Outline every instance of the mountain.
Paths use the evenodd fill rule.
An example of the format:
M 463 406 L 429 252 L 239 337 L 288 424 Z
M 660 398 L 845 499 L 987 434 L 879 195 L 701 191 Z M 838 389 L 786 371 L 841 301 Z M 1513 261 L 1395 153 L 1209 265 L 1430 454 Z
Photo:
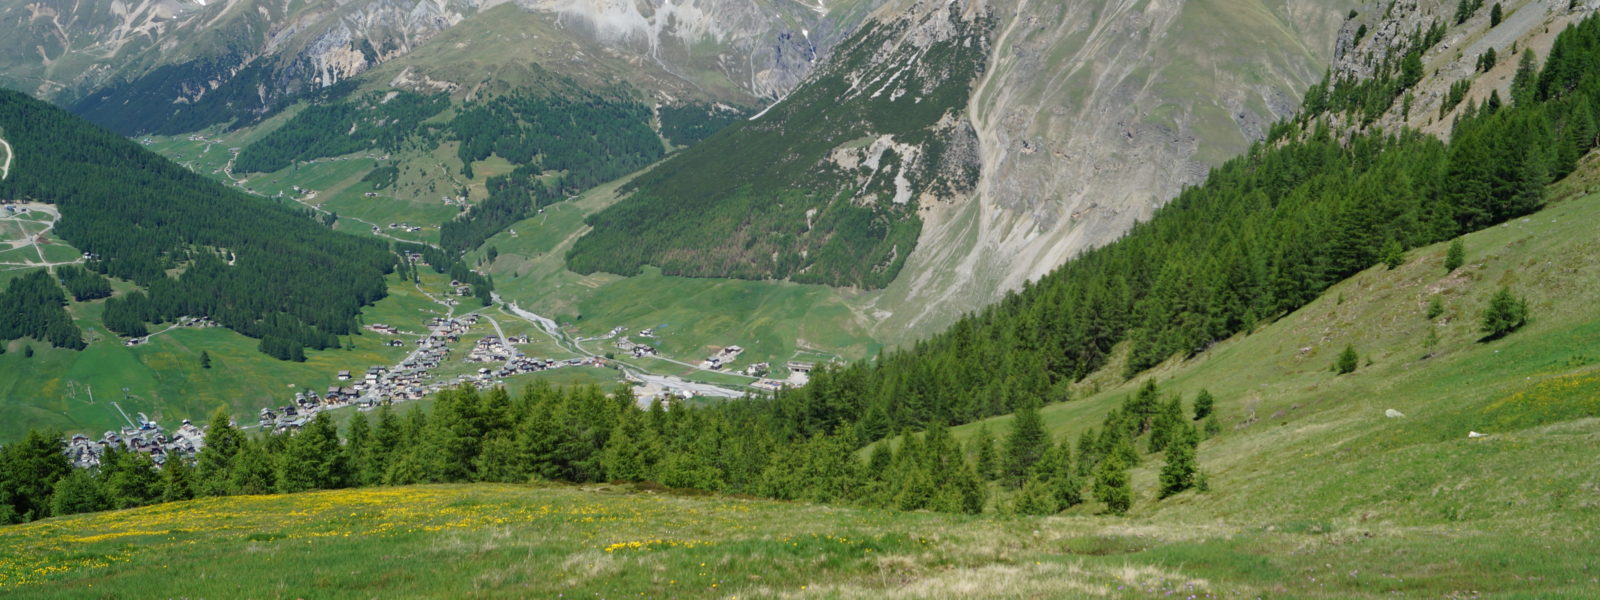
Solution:
M 636 182 L 634 197 L 593 218 L 595 230 L 572 251 L 574 269 L 631 273 L 641 264 L 655 264 L 668 273 L 766 278 L 889 289 L 868 311 L 885 315 L 885 330 L 918 330 L 995 299 L 1086 249 L 1114 240 L 1149 212 L 1266 133 L 1267 126 L 1294 113 L 1298 96 L 1332 60 L 1336 35 L 1354 3 L 1300 2 L 953 3 L 937 10 L 919 2 L 885 6 L 817 75 L 766 112 L 696 150 L 670 159 Z M 771 164 L 795 163 L 798 168 L 725 173 L 714 148 L 738 148 Z M 943 130 L 929 141 L 906 140 L 905 124 L 880 119 L 916 114 L 917 127 Z M 828 207 L 874 207 L 874 218 L 832 219 Z M 597 257 L 621 235 L 642 242 L 619 256 Z M 945 38 L 967 55 L 927 50 Z M 747 192 L 727 193 L 749 181 Z M 852 250 L 829 253 L 827 244 Z M 774 254 L 764 244 L 788 247 Z
M 454 59 L 438 73 L 425 64 L 394 70 L 388 80 L 420 86 L 476 86 L 494 79 L 504 58 L 552 53 L 555 71 L 590 75 L 588 64 L 619 58 L 638 67 L 618 77 L 666 85 L 650 86 L 750 103 L 789 90 L 854 22 L 865 7 L 847 3 L 822 8 L 784 0 L 754 4 L 706 0 L 657 7 L 644 3 L 580 0 L 530 3 L 493 10 L 503 2 L 471 0 L 398 2 L 391 0 L 298 3 L 275 0 L 216 2 L 165 0 L 129 5 L 118 2 L 95 2 L 56 6 L 16 1 L 0 9 L 6 40 L 0 44 L 0 85 L 23 90 L 71 107 L 74 111 L 125 134 L 190 132 L 216 124 L 253 123 L 304 96 L 349 80 L 378 66 L 407 57 L 440 34 L 465 25 L 469 32 L 430 52 L 433 57 L 464 50 L 491 57 L 486 70 L 467 74 L 471 81 L 456 81 L 466 64 Z M 486 30 L 498 30 L 518 38 L 514 41 L 493 38 Z M 577 46 L 589 52 L 568 53 Z

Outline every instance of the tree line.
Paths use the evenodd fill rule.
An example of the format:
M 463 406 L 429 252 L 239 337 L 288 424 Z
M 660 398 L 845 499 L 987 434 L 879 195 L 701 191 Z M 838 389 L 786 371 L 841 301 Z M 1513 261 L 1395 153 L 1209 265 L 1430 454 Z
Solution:
M 391 152 L 399 150 L 402 142 L 424 132 L 422 122 L 450 107 L 449 97 L 444 94 L 425 95 L 407 91 L 370 92 L 356 100 L 312 105 L 296 115 L 279 128 L 244 147 L 236 158 L 235 169 L 242 172 L 274 172 L 299 162 L 379 148 Z
M 108 450 L 97 469 L 70 469 L 60 436 L 36 431 L 0 452 L 0 523 L 206 496 L 294 492 L 349 487 L 454 482 L 525 482 L 530 480 L 655 482 L 668 487 L 897 509 L 973 513 L 988 511 L 1051 514 L 1099 497 L 1111 512 L 1126 512 L 1133 496 L 1126 470 L 1158 453 L 1165 456 L 1159 498 L 1190 489 L 1200 478 L 1192 456 L 1200 438 L 1176 397 L 1164 402 L 1152 382 L 1106 418 L 1104 431 L 1089 430 L 1074 443 L 1053 440 L 1044 430 L 1035 404 L 1026 405 L 999 443 L 985 430 L 963 445 L 942 425 L 879 444 L 863 457 L 849 436 L 822 434 L 803 436 L 773 416 L 770 401 L 757 399 L 698 408 L 666 408 L 656 401 L 643 411 L 627 386 L 609 395 L 594 386 L 559 389 L 538 382 L 514 396 L 501 387 L 482 393 L 467 386 L 441 392 L 429 413 L 415 406 L 402 415 L 385 404 L 375 415 L 354 414 L 343 439 L 325 411 L 291 434 L 245 435 L 220 408 L 209 421 L 204 448 L 192 460 L 170 455 L 159 469 L 147 454 Z
M 466 105 L 451 122 L 448 129 L 459 142 L 458 154 L 466 176 L 473 177 L 472 163 L 496 155 L 517 166 L 512 173 L 487 179 L 488 199 L 441 226 L 441 246 L 458 253 L 470 251 L 495 234 L 543 207 L 647 166 L 664 156 L 663 144 L 651 126 L 651 109 L 621 93 L 605 96 L 574 88 L 563 94 L 514 93 Z

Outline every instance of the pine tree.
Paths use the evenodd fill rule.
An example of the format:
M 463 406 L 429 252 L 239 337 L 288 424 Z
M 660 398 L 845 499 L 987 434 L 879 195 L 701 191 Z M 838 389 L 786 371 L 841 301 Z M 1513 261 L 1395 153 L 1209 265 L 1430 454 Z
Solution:
M 1481 331 L 1487 334 L 1488 339 L 1497 339 L 1515 331 L 1524 325 L 1528 318 L 1527 300 L 1514 296 L 1509 288 L 1502 287 L 1491 299 L 1481 318 Z
M 506 431 L 495 431 L 483 442 L 482 449 L 477 458 L 476 470 L 478 481 L 503 482 L 519 482 L 527 480 L 529 476 L 528 464 L 522 452 L 522 448 L 512 434 Z
M 1184 420 L 1180 397 L 1173 395 L 1168 402 L 1163 404 L 1160 411 L 1153 422 L 1148 443 L 1150 453 L 1161 452 L 1171 443 L 1178 428 L 1184 426 Z
M 319 412 L 301 431 L 289 440 L 283 460 L 279 467 L 279 492 L 289 493 L 318 489 L 332 489 L 344 486 L 348 476 L 347 466 L 335 425 L 325 412 Z
M 1334 368 L 1336 372 L 1341 375 L 1352 373 L 1357 369 L 1359 362 L 1359 356 L 1352 346 L 1347 345 L 1346 349 L 1341 352 L 1337 358 Z
M 1094 491 L 1096 499 L 1105 504 L 1107 512 L 1114 514 L 1124 514 L 1131 508 L 1132 498 L 1131 482 L 1128 468 L 1119 455 L 1113 454 L 1102 461 L 1096 469 Z
M 1497 26 L 1502 22 L 1503 16 L 1503 11 L 1501 3 L 1497 2 L 1491 7 L 1490 19 L 1491 27 Z
M 1059 512 L 1060 508 L 1057 502 L 1056 497 L 1048 481 L 1035 477 L 1029 479 L 1024 485 L 1015 500 L 1013 506 L 1013 512 L 1017 514 L 1030 515 L 1050 515 Z
M 997 478 L 999 474 L 998 456 L 995 447 L 995 442 L 986 424 L 982 424 L 971 442 L 973 448 L 970 453 L 974 456 L 975 466 L 975 471 L 980 478 L 991 481 Z
M 102 483 L 110 508 L 120 509 L 144 505 L 159 500 L 162 489 L 162 475 L 156 469 L 148 454 L 124 451 L 113 447 L 106 452 L 102 458 L 101 475 Z
M 1436 319 L 1444 313 L 1444 307 L 1442 302 L 1442 298 L 1438 295 L 1434 295 L 1430 299 L 1425 315 L 1426 319 L 1431 321 Z
M 232 424 L 225 407 L 219 406 L 213 413 L 206 430 L 205 447 L 197 456 L 196 476 L 198 493 L 204 495 L 225 495 L 233 493 L 235 489 L 230 471 L 235 460 L 245 443 L 244 435 Z
M 1008 485 L 1012 487 L 1020 487 L 1026 482 L 1029 472 L 1050 443 L 1042 422 L 1036 401 L 1031 399 L 1024 402 L 1014 415 L 1010 434 L 1005 443 L 1005 473 Z
M 349 475 L 348 484 L 353 486 L 372 485 L 368 478 L 373 450 L 372 428 L 368 416 L 364 413 L 359 412 L 351 417 L 343 449 L 344 463 Z
M 29 431 L 21 441 L 0 448 L 0 488 L 10 491 L 11 516 L 21 520 L 30 520 L 44 517 L 50 508 L 49 499 L 56 481 L 67 476 L 72 468 L 65 455 L 65 445 L 58 433 L 47 431 Z
M 230 478 L 234 493 L 255 495 L 272 493 L 279 487 L 273 462 L 273 457 L 269 455 L 265 445 L 247 440 L 231 467 Z
M 1382 260 L 1389 270 L 1397 268 L 1404 263 L 1404 249 L 1397 240 L 1391 239 L 1384 246 L 1382 252 Z
M 111 507 L 101 487 L 101 483 L 94 478 L 87 469 L 74 469 L 67 476 L 55 482 L 51 499 L 51 515 L 58 516 L 105 510 Z
M 161 499 L 164 503 L 191 499 L 195 497 L 195 483 L 192 469 L 182 457 L 174 456 L 169 456 L 162 466 L 163 484 Z
M 1461 238 L 1456 238 L 1451 243 L 1448 248 L 1444 264 L 1447 273 L 1452 272 L 1464 264 L 1464 246 Z
M 661 449 L 654 431 L 646 425 L 644 414 L 630 407 L 625 409 L 601 455 L 601 462 L 606 478 L 617 481 L 646 481 L 654 478 L 654 470 L 661 457 Z
M 207 351 L 202 351 L 202 352 L 199 358 L 199 363 L 202 369 L 211 369 L 211 359 Z
M 1222 432 L 1222 428 L 1216 412 L 1212 412 L 1204 421 L 1204 434 L 1207 439 L 1217 436 Z
M 1194 402 L 1194 420 L 1202 420 L 1209 416 L 1213 413 L 1215 400 L 1212 394 L 1207 389 L 1201 389 Z
M 1198 436 L 1193 427 L 1186 424 L 1178 432 L 1177 438 L 1167 450 L 1165 463 L 1160 473 L 1160 497 L 1165 498 L 1188 489 L 1194 485 L 1195 473 L 1197 469 L 1195 453 L 1198 442 Z

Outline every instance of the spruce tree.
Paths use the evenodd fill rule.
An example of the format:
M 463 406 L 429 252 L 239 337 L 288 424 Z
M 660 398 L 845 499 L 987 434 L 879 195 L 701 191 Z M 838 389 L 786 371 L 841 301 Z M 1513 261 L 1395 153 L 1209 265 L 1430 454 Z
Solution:
M 1094 490 L 1095 498 L 1106 505 L 1107 512 L 1120 515 L 1125 513 L 1131 508 L 1132 494 L 1130 476 L 1127 466 L 1119 455 L 1115 453 L 1106 457 L 1096 468 Z
M 257 442 L 246 441 L 239 454 L 235 459 L 230 472 L 231 485 L 235 493 L 255 495 L 273 493 L 278 487 L 276 471 L 273 465 L 273 456 L 269 455 L 265 445 Z
M 1502 287 L 1491 299 L 1481 318 L 1481 331 L 1487 334 L 1488 339 L 1495 339 L 1506 335 L 1522 327 L 1528 319 L 1527 299 L 1517 297 L 1506 287 Z
M 1195 453 L 1199 437 L 1192 426 L 1184 424 L 1178 432 L 1175 440 L 1166 452 L 1166 461 L 1160 473 L 1160 497 L 1165 498 L 1188 489 L 1194 485 L 1195 473 L 1197 469 Z
M 1201 389 L 1194 402 L 1194 420 L 1202 420 L 1209 416 L 1213 413 L 1215 400 L 1212 394 L 1207 389 Z
M 207 351 L 202 351 L 202 352 L 199 358 L 199 363 L 202 369 L 211 369 L 211 359 Z
M 1060 507 L 1057 503 L 1056 497 L 1048 481 L 1035 477 L 1029 479 L 1024 485 L 1015 500 L 1013 506 L 1013 513 L 1027 515 L 1050 515 L 1059 512 Z
M 971 442 L 972 448 L 971 453 L 974 457 L 975 465 L 975 471 L 982 479 L 991 481 L 997 478 L 999 474 L 999 462 L 994 440 L 986 424 L 982 424 Z
M 1150 452 L 1161 452 L 1171 443 L 1178 428 L 1185 424 L 1180 398 L 1174 394 L 1168 402 L 1163 404 L 1160 411 L 1153 422 L 1148 443 Z
M 162 490 L 162 475 L 156 469 L 148 454 L 125 451 L 112 447 L 102 456 L 101 478 L 110 509 L 121 509 L 144 505 L 158 500 Z
M 49 510 L 49 498 L 56 481 L 67 476 L 73 470 L 65 455 L 65 445 L 58 433 L 39 430 L 30 430 L 21 441 L 0 447 L 0 487 L 9 490 L 13 516 L 24 521 L 45 517 Z
M 369 479 L 373 449 L 373 435 L 370 420 L 365 413 L 358 412 L 350 418 L 345 443 L 343 447 L 344 461 L 349 477 L 348 485 L 357 486 L 374 484 Z
M 1453 272 L 1464 264 L 1464 246 L 1461 238 L 1456 238 L 1450 244 L 1448 248 L 1444 264 L 1447 273 Z
M 67 476 L 55 482 L 51 499 L 51 515 L 59 516 L 104 510 L 112 507 L 104 493 L 100 482 L 86 469 L 74 469 Z
M 1012 421 L 1011 431 L 1005 443 L 1005 474 L 1008 484 L 1012 487 L 1021 487 L 1025 482 L 1032 467 L 1038 460 L 1050 443 L 1042 422 L 1036 400 L 1030 399 L 1025 401 L 1016 412 Z
M 225 407 L 219 406 L 213 413 L 206 430 L 205 445 L 202 451 L 198 453 L 196 475 L 198 493 L 204 495 L 224 495 L 235 493 L 230 471 L 233 464 L 245 441 L 244 435 L 232 424 Z
M 1347 345 L 1337 358 L 1334 366 L 1334 370 L 1341 375 L 1352 373 L 1357 369 L 1359 362 L 1359 356 L 1352 346 Z
M 161 498 L 162 502 L 171 502 L 192 499 L 196 494 L 193 470 L 181 456 L 169 456 L 162 466 L 163 484 Z
M 1204 421 L 1204 434 L 1207 439 L 1214 437 L 1222 432 L 1221 424 L 1216 413 L 1212 412 Z

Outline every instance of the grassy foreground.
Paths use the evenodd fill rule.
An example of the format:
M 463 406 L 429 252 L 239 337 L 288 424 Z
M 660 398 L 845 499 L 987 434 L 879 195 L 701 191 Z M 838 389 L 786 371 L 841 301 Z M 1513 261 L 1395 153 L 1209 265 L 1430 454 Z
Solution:
M 1259 597 L 1354 598 L 1399 594 L 1432 597 L 1591 597 L 1597 590 L 1583 548 L 1536 538 L 1467 534 L 1448 527 L 1376 527 L 1358 531 L 1174 523 L 1146 519 L 969 517 L 889 512 L 610 489 L 475 485 L 388 488 L 202 500 L 43 521 L 0 530 L 0 593 L 19 598 L 212 597 L 542 597 L 865 598 L 898 597 Z

